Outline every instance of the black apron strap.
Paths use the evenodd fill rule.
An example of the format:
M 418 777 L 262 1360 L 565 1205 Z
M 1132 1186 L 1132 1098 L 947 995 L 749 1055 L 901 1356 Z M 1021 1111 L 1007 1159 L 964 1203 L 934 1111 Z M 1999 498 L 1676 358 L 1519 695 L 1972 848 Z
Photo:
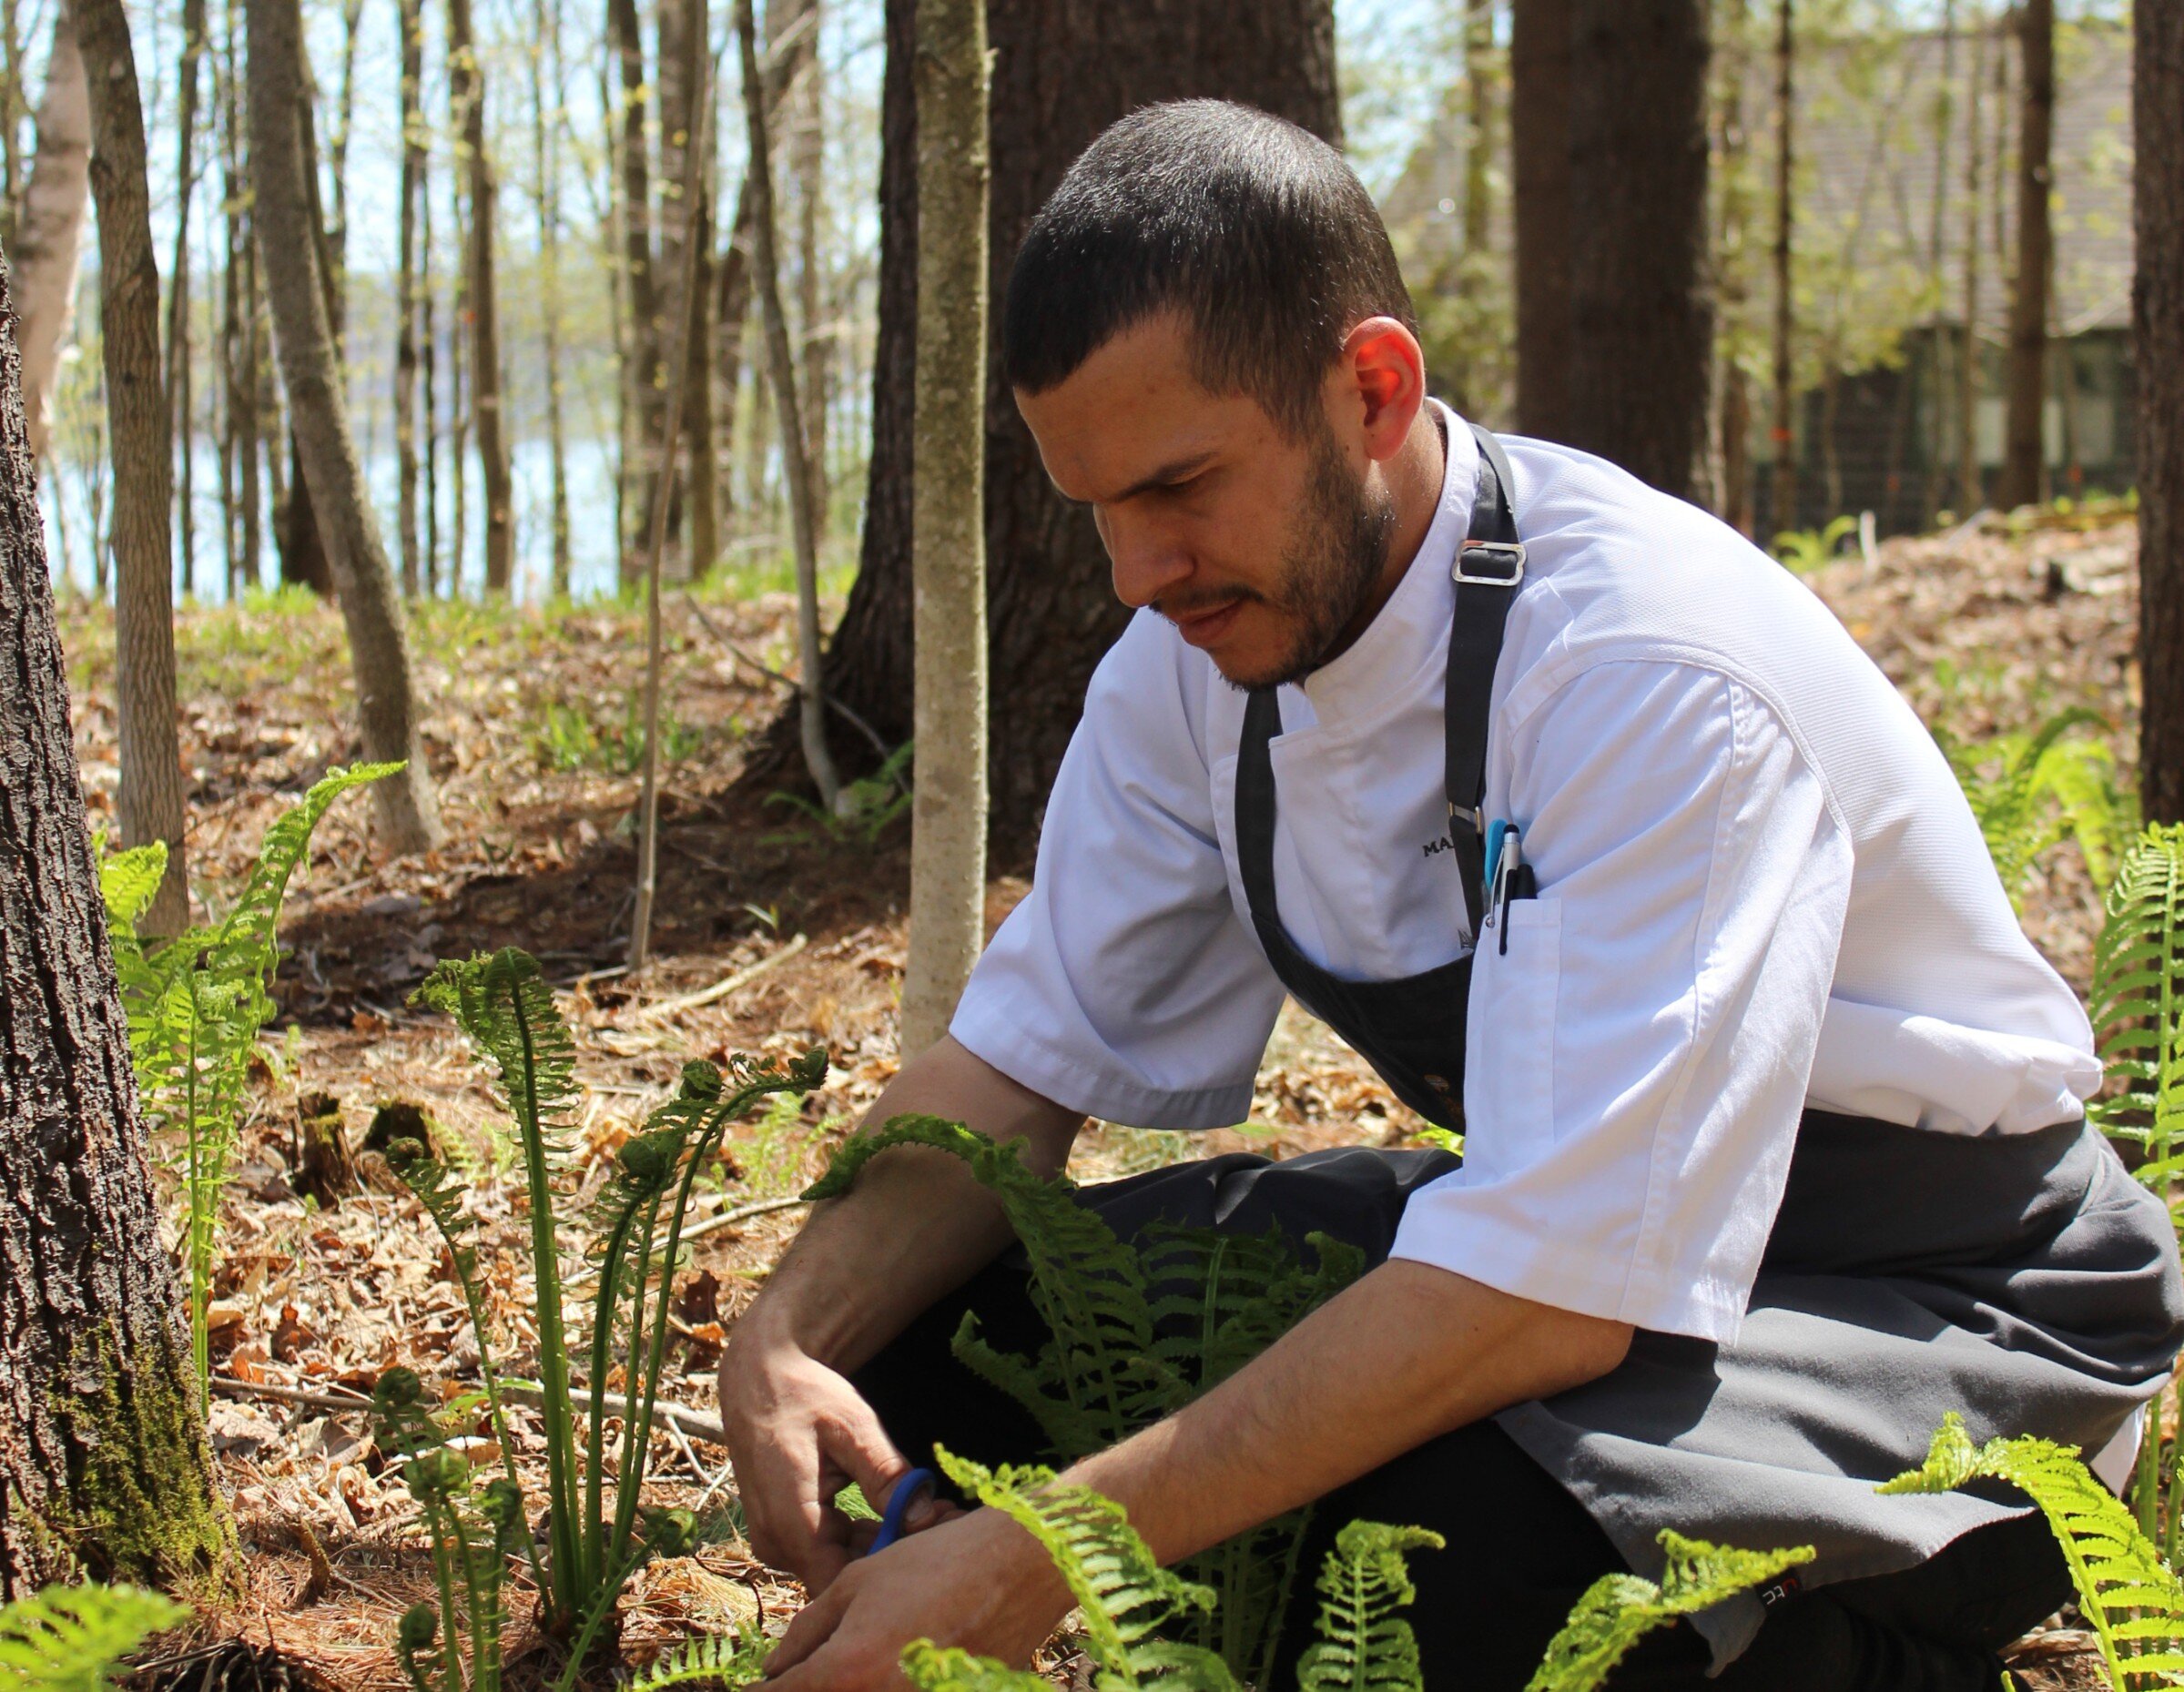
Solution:
M 1510 504 L 1511 471 L 1501 445 L 1490 432 L 1472 425 L 1478 446 L 1478 466 L 1470 527 L 1453 564 L 1456 595 L 1446 680 L 1446 783 L 1450 831 L 1474 943 L 1480 932 L 1485 906 L 1483 794 L 1493 681 L 1508 612 L 1524 576 L 1525 558 Z M 1235 807 L 1239 866 L 1245 894 L 1254 913 L 1271 919 L 1275 912 L 1272 846 L 1276 806 L 1269 744 L 1282 730 L 1276 690 L 1253 689 L 1247 700 L 1239 751 Z
M 1491 432 L 1472 425 L 1480 453 L 1469 532 L 1457 553 L 1453 573 L 1457 587 L 1446 680 L 1446 785 L 1451 837 L 1474 942 L 1481 932 L 1486 897 L 1483 801 L 1493 681 L 1509 610 L 1525 573 L 1525 550 L 1519 537 L 1508 494 L 1513 479 L 1504 451 Z

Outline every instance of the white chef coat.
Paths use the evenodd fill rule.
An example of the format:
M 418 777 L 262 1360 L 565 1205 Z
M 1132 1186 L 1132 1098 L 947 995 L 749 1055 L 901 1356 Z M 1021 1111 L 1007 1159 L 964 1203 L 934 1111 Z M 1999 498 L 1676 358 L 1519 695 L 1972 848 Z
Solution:
M 2101 1077 L 2083 1008 L 2021 932 L 1950 768 L 1913 712 L 1825 607 L 1793 576 L 1715 519 L 1585 452 L 1508 437 L 1516 519 L 1529 557 L 1494 678 L 1485 814 L 1517 824 L 1539 888 L 1478 951 L 1468 1000 L 1464 1167 L 1412 1197 L 1393 1250 L 1516 1294 L 1648 1329 L 1726 1342 L 1735 1335 L 1784 1184 L 1805 1105 L 1966 1135 L 2028 1130 L 2075 1118 Z M 1072 1109 L 1133 1125 L 1201 1129 L 1241 1120 L 1284 993 L 1253 932 L 1239 871 L 1232 805 L 1244 697 L 1162 617 L 1142 612 L 1099 666 L 1048 807 L 1033 886 L 980 958 L 951 1025 L 956 1039 L 1012 1079 Z M 1443 705 L 1456 549 L 1468 528 L 1478 450 L 1467 427 L 1448 413 L 1448 471 L 1427 538 L 1387 605 L 1349 650 L 1280 695 L 1284 731 L 1270 746 L 1280 802 L 1273 859 L 1281 920 L 1305 957 L 1347 980 L 1420 975 L 1471 948 L 1454 852 L 1446 849 Z

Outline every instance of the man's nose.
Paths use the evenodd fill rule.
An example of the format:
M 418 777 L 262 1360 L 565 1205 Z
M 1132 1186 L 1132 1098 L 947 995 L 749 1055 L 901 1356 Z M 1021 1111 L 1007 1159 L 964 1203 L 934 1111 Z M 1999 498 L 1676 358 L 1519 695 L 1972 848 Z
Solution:
M 1099 513 L 1099 528 L 1110 553 L 1113 588 L 1120 601 L 1134 609 L 1149 605 L 1192 573 L 1194 567 L 1190 553 L 1164 526 L 1128 513 L 1105 512 Z

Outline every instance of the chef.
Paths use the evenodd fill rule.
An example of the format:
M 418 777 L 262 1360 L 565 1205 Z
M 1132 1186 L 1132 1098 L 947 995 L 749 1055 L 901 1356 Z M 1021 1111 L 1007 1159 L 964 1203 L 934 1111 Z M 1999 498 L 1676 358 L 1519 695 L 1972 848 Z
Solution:
M 1092 512 L 1133 619 L 1099 667 L 1046 813 L 1033 887 L 984 953 L 945 1040 L 907 1061 L 867 1120 L 918 1111 L 960 1120 L 1058 1172 L 1086 1118 L 1186 1130 L 1238 1122 L 1285 994 L 1332 1024 L 1415 1111 L 1464 1131 L 1465 1155 L 1362 1150 L 1194 1162 L 1082 1195 L 1126 1233 L 1153 1218 L 1349 1238 L 1375 1267 L 1202 1400 L 1066 1472 L 1114 1499 L 1164 1562 L 1314 1500 L 1320 1535 L 1357 1515 L 1438 1529 L 1448 1549 L 1414 1557 L 1426 1684 L 1479 1692 L 1521 1687 L 1571 1602 L 1603 1572 L 1660 1573 L 1662 1527 L 1744 1546 L 1813 1545 L 1798 1576 L 1652 1636 L 1614 1684 L 1824 1692 L 1989 1692 L 2000 1647 L 2068 1595 L 2048 1530 L 2013 1495 L 1875 1496 L 1955 1409 L 1976 1436 L 2034 1432 L 2084 1449 L 2110 1478 L 2128 1469 L 2138 1415 L 2176 1354 L 2184 1312 L 2169 1220 L 2082 1118 L 2101 1073 L 2079 1003 L 2023 936 L 1947 765 L 1911 710 L 1816 598 L 1725 525 L 1580 451 L 1482 431 L 1427 397 L 1415 316 L 1374 203 L 1335 150 L 1286 122 L 1220 102 L 1148 107 L 1098 137 L 1033 220 L 1009 284 L 1007 376 L 1057 489 Z M 950 1158 L 899 1150 L 812 1218 L 732 1337 L 720 1391 L 753 1544 L 815 1592 L 772 1661 L 783 1692 L 894 1687 L 899 1648 L 919 1636 L 1023 1662 L 1069 1608 L 1068 1595 L 1021 1530 L 997 1512 L 919 1500 L 906 1537 L 872 1558 L 829 1500 L 850 1479 L 881 1501 L 936 1439 L 982 1461 L 1039 1459 L 1036 1431 L 948 1355 L 958 1314 L 1021 1327 L 1023 1272 L 999 1211 Z M 1293 1601 L 1288 1655 L 1309 1628 L 1308 1580 Z

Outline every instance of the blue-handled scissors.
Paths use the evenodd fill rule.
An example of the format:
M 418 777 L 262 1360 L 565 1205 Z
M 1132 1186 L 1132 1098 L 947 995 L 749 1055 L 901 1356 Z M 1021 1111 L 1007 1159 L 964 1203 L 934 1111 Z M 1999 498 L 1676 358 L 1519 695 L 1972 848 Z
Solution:
M 901 1537 L 909 1511 L 918 1497 L 933 1492 L 937 1486 L 937 1475 L 927 1468 L 913 1468 L 901 1476 L 890 1493 L 877 1535 L 865 1555 L 869 1556 L 882 1550 Z

